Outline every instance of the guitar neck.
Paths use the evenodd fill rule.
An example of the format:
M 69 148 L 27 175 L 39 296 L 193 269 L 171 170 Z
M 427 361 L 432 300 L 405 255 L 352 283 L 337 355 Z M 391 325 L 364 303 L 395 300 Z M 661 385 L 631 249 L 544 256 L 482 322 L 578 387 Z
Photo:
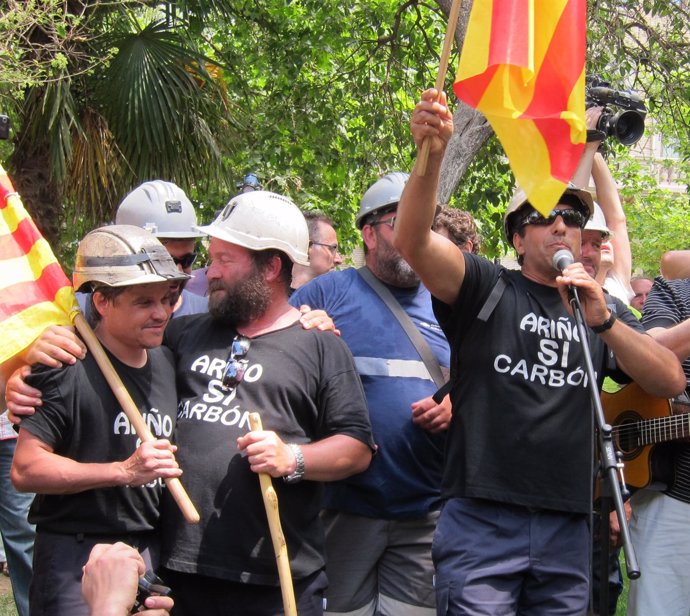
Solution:
M 679 415 L 672 415 L 667 417 L 648 419 L 635 422 L 635 430 L 637 438 L 637 446 L 644 446 L 690 437 L 690 413 Z M 625 426 L 629 428 L 632 426 Z

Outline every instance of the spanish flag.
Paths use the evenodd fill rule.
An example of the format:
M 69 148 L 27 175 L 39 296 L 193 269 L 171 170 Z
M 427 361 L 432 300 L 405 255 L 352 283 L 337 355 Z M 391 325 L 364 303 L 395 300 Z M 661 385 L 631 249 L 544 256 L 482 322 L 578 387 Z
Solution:
M 4 169 L 0 165 L 0 364 L 28 347 L 49 324 L 66 325 L 71 324 L 71 315 L 78 307 L 71 284 L 59 265 L 47 241 L 43 238 L 25 209 Z
M 584 94 L 586 29 L 586 0 L 474 0 L 454 88 L 458 98 L 485 114 L 502 144 L 517 181 L 534 207 L 546 215 L 553 209 L 574 174 L 582 154 L 586 137 Z

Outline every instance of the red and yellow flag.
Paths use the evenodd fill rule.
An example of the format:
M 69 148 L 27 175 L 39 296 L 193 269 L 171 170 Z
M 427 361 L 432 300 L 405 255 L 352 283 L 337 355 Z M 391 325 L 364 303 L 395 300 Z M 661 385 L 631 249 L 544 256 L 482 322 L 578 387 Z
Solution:
M 71 323 L 70 316 L 78 307 L 71 284 L 58 263 L 47 241 L 43 238 L 25 209 L 4 169 L 0 165 L 0 364 L 25 349 L 50 324 L 66 325 Z
M 581 157 L 586 139 L 584 95 L 585 72 L 586 0 L 474 0 L 454 88 L 456 95 L 469 105 L 479 110 L 487 117 L 503 146 L 517 181 L 534 207 L 546 215 L 553 209 L 574 174 Z

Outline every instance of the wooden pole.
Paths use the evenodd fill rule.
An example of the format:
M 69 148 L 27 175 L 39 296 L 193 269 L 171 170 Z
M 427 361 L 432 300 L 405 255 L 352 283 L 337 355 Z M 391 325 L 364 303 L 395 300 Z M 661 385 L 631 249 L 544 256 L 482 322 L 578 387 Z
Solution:
M 144 421 L 142 416 L 109 359 L 97 337 L 81 312 L 77 312 L 73 320 L 78 331 L 85 342 L 126 415 L 142 442 L 153 441 L 155 438 Z M 197 511 L 178 478 L 165 479 L 167 487 L 188 523 L 195 524 L 201 520 Z
M 286 543 L 280 520 L 277 495 L 272 484 L 271 476 L 266 473 L 259 473 L 259 479 L 264 503 L 267 515 L 269 527 L 277 563 L 285 616 L 297 616 L 297 611 Z M 252 430 L 259 431 L 263 430 L 260 415 L 255 412 L 249 415 L 250 426 Z
M 440 61 L 439 72 L 436 80 L 435 87 L 438 93 L 437 101 L 444 87 L 449 57 L 455 33 L 462 0 L 453 0 L 449 16 L 448 25 Z M 429 154 L 430 146 L 428 138 L 423 141 L 416 167 L 418 176 L 425 177 Z

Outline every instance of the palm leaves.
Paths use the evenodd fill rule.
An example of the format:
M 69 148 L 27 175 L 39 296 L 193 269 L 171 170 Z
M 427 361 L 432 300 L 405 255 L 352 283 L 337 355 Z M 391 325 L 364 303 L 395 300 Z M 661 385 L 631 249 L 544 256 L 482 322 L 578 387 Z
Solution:
M 14 103 L 21 122 L 11 163 L 17 183 L 22 186 L 22 170 L 46 168 L 53 188 L 39 200 L 26 199 L 47 236 L 56 239 L 47 221 L 67 218 L 91 226 L 111 219 L 117 204 L 123 195 L 136 184 L 157 177 L 173 181 L 188 189 L 202 182 L 224 183 L 223 145 L 232 143 L 234 121 L 218 70 L 207 70 L 208 59 L 198 51 L 186 29 L 187 23 L 169 11 L 166 20 L 156 8 L 142 9 L 143 3 L 124 2 L 117 11 L 92 4 L 93 10 L 83 9 L 79 41 L 73 41 L 67 63 L 42 83 L 27 88 L 23 98 L 15 98 Z M 24 52 L 34 62 L 39 44 Z M 33 39 L 41 41 L 42 31 L 37 25 Z

